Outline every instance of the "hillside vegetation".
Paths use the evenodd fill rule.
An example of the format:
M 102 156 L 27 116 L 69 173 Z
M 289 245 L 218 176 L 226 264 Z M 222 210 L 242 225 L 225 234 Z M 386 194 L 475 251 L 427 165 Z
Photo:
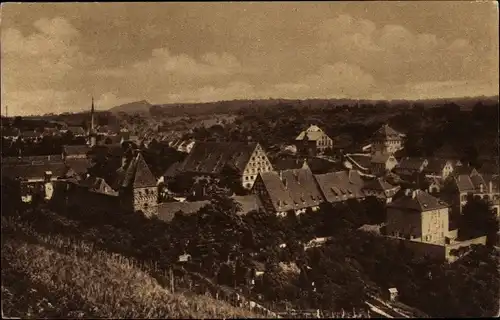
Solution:
M 94 249 L 91 245 L 59 236 L 42 236 L 30 231 L 30 226 L 13 218 L 2 218 L 2 301 L 4 315 L 20 317 L 95 317 L 118 318 L 226 318 L 257 317 L 248 310 L 235 308 L 224 302 L 200 295 L 196 295 L 171 293 L 154 278 L 125 257 Z

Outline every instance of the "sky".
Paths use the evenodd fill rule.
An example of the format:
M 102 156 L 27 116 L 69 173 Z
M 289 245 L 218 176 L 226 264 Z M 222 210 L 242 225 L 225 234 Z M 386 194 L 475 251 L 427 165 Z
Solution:
M 4 3 L 1 7 L 1 101 L 3 115 L 7 104 L 9 116 L 82 111 L 90 107 L 91 96 L 95 98 L 97 111 L 133 101 L 146 100 L 153 104 L 217 101 L 221 100 L 278 98 L 301 99 L 315 98 L 396 99 L 450 98 L 464 96 L 499 95 L 499 68 L 498 7 L 496 2 L 438 1 L 369 2 L 355 1 L 351 2 L 281 2 L 123 3 Z

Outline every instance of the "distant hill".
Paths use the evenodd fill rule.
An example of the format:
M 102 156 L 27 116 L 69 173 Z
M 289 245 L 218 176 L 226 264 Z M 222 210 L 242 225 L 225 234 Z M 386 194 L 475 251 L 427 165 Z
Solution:
M 350 107 L 357 105 L 370 104 L 376 107 L 380 105 L 386 105 L 390 107 L 410 107 L 414 105 L 419 104 L 426 108 L 430 108 L 450 103 L 454 103 L 460 106 L 460 109 L 469 110 L 479 101 L 486 105 L 495 105 L 498 100 L 498 96 L 490 97 L 479 97 L 449 98 L 420 100 L 366 100 L 344 99 L 306 99 L 302 100 L 282 99 L 272 99 L 238 100 L 200 103 L 186 103 L 164 104 L 155 105 L 150 110 L 152 115 L 175 116 L 189 116 L 206 114 L 225 113 L 236 113 L 249 108 L 262 109 L 279 106 L 288 106 L 317 108 L 347 106 Z
M 132 114 L 135 113 L 149 113 L 150 109 L 152 105 L 147 101 L 145 100 L 140 100 L 142 101 L 138 101 L 120 105 L 109 109 L 110 112 L 115 113 L 123 112 Z

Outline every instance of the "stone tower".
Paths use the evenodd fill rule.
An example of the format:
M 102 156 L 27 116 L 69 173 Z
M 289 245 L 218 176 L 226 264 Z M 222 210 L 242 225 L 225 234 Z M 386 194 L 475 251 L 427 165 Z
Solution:
M 142 155 L 139 151 L 135 151 L 135 153 L 130 161 L 128 161 L 118 170 L 118 174 L 120 177 L 119 186 L 119 190 L 122 206 L 125 210 L 131 210 L 135 212 L 142 212 L 147 217 L 152 217 L 158 215 L 158 191 L 157 182 L 154 176 L 150 170 Z

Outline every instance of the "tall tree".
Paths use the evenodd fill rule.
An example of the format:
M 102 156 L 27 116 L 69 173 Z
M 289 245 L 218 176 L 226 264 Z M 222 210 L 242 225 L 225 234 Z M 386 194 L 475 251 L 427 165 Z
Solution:
M 459 230 L 462 236 L 467 236 L 486 235 L 487 237 L 487 243 L 490 245 L 494 245 L 496 241 L 496 237 L 499 230 L 498 220 L 490 202 L 485 200 L 470 196 L 466 204 L 462 210 L 462 217 Z

